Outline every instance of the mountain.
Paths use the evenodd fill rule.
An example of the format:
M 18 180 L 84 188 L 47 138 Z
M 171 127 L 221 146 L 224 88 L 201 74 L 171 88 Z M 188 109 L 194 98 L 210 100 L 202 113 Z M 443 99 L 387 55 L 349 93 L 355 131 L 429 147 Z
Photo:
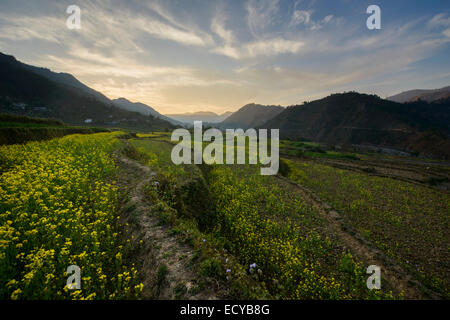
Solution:
M 110 103 L 109 99 L 101 93 L 85 85 L 78 80 L 72 75 L 67 73 L 61 73 L 53 72 L 47 68 L 43 68 L 29 65 L 19 62 L 25 70 L 28 70 L 32 72 L 42 76 L 48 79 L 61 84 L 78 89 L 104 103 Z
M 147 116 L 150 115 L 168 121 L 175 125 L 181 125 L 181 123 L 162 115 L 151 107 L 142 103 L 134 103 L 124 98 L 120 98 L 113 100 L 109 99 L 101 93 L 83 84 L 70 74 L 66 73 L 59 73 L 53 72 L 47 68 L 43 68 L 22 64 L 24 68 L 59 83 L 79 89 L 91 96 L 104 103 L 109 104 L 111 103 L 117 107 L 128 111 L 137 112 Z
M 62 73 L 55 73 L 47 69 L 27 65 L 17 61 L 14 57 L 0 53 L 0 102 L 0 112 L 20 114 L 29 116 L 60 119 L 69 124 L 80 125 L 88 123 L 92 126 L 106 126 L 126 128 L 141 130 L 167 130 L 175 127 L 166 121 L 150 115 L 146 116 L 141 114 L 120 109 L 114 106 L 110 100 L 100 93 L 84 85 L 71 75 Z
M 226 112 L 220 115 L 213 112 L 209 112 L 201 111 L 199 112 L 190 113 L 176 114 L 168 114 L 167 117 L 169 117 L 178 121 L 192 125 L 194 121 L 200 121 L 208 123 L 217 123 L 221 122 L 226 119 L 226 118 L 232 114 L 232 112 Z
M 125 98 L 119 98 L 117 99 L 112 100 L 112 104 L 115 106 L 124 110 L 141 113 L 142 114 L 148 116 L 150 115 L 157 118 L 162 119 L 171 123 L 175 125 L 182 125 L 182 123 L 163 115 L 159 113 L 151 107 L 145 104 L 137 102 L 134 103 L 130 101 Z
M 232 114 L 220 123 L 220 127 L 225 128 L 243 128 L 241 129 L 254 128 L 263 125 L 267 121 L 271 119 L 284 111 L 284 108 L 280 106 L 268 106 L 251 103 L 244 106 L 237 111 Z
M 436 101 L 441 99 L 445 99 L 450 97 L 450 86 L 439 89 L 426 90 L 422 89 L 412 90 L 400 93 L 400 94 L 394 95 L 385 99 L 401 103 L 408 102 L 412 102 L 420 100 L 431 102 Z
M 281 139 L 308 140 L 335 145 L 362 145 L 381 146 L 436 157 L 450 159 L 450 99 L 434 103 L 429 103 L 422 101 L 412 103 L 402 104 L 382 99 L 376 96 L 352 92 L 341 94 L 334 94 L 325 98 L 301 105 L 291 106 L 261 127 L 266 128 L 280 129 Z

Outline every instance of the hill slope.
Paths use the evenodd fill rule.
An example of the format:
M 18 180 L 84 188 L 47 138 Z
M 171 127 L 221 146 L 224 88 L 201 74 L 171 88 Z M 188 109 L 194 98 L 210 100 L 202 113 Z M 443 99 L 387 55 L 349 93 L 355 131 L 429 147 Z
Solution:
M 60 73 L 54 72 L 46 68 L 37 67 L 18 62 L 24 69 L 32 72 L 42 76 L 48 79 L 63 85 L 76 89 L 80 89 L 80 91 L 95 98 L 100 101 L 104 103 L 110 103 L 109 99 L 101 93 L 85 85 L 77 79 L 72 75 L 67 73 Z
M 66 126 L 62 121 L 50 119 L 34 118 L 24 116 L 0 113 L 0 145 L 11 144 L 21 144 L 30 141 L 35 141 L 51 139 L 71 134 L 88 134 L 98 132 L 104 132 L 109 130 L 101 128 L 75 127 Z M 0 159 L 0 168 L 4 163 L 4 159 Z
M 443 158 L 450 158 L 450 145 L 448 137 L 450 130 L 448 121 L 450 112 L 450 101 L 445 101 L 441 103 L 431 104 L 424 102 L 418 102 L 411 104 L 400 104 L 379 98 L 379 97 L 351 92 L 343 94 L 337 94 L 299 106 L 288 107 L 285 111 L 267 122 L 263 127 L 268 128 L 279 128 L 281 137 L 287 139 L 300 140 L 304 139 L 336 145 L 352 144 L 382 146 L 413 152 L 418 152 L 425 155 Z
M 244 106 L 220 123 L 221 128 L 254 128 L 263 125 L 264 123 L 278 115 L 284 111 L 284 108 L 280 106 L 266 106 L 252 103 Z
M 69 124 L 80 125 L 87 123 L 97 126 L 109 126 L 143 130 L 162 130 L 173 128 L 173 125 L 164 120 L 158 119 L 152 116 L 144 116 L 138 113 L 122 110 L 109 103 L 106 97 L 82 84 L 70 75 L 53 73 L 48 70 L 25 65 L 18 61 L 12 56 L 5 55 L 0 53 L 0 68 L 2 72 L 0 76 L 0 112 L 19 114 L 38 117 L 60 119 Z

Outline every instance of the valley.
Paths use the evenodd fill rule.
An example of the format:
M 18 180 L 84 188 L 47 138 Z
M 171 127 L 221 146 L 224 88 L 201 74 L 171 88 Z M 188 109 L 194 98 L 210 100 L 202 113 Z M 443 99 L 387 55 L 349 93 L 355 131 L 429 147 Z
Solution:
M 275 300 L 448 299 L 450 187 L 449 99 L 438 93 L 439 100 L 399 103 L 356 92 L 345 92 L 286 108 L 272 105 L 247 104 L 233 113 L 216 114 L 204 113 L 164 116 L 148 105 L 123 98 L 111 100 L 67 75 L 23 65 L 12 57 L 1 55 L 0 62 L 10 72 L 0 79 L 0 210 L 0 280 L 3 284 L 0 293 L 3 299 L 98 299 Z M 260 133 L 276 131 L 274 141 L 268 140 L 270 165 L 276 163 L 277 170 L 269 175 L 261 174 L 269 163 L 262 163 L 262 149 L 250 148 L 246 137 L 244 146 L 226 145 L 229 139 L 221 139 L 228 129 Z M 70 291 L 65 284 L 69 265 L 80 267 L 82 290 Z M 197 160 L 194 153 L 207 148 L 216 158 L 223 149 L 222 161 L 229 152 L 242 158 L 240 162 L 213 161 L 201 154 Z M 380 267 L 381 289 L 368 289 L 368 266 Z M 174 161 L 173 150 L 182 146 L 189 161 Z M 211 150 L 212 136 L 204 137 L 210 126 L 218 128 L 214 139 L 217 149 Z M 197 131 L 190 123 L 201 117 L 211 120 Z M 255 136 L 255 142 L 266 142 L 265 135 Z M 182 143 L 176 140 L 181 131 L 184 137 Z

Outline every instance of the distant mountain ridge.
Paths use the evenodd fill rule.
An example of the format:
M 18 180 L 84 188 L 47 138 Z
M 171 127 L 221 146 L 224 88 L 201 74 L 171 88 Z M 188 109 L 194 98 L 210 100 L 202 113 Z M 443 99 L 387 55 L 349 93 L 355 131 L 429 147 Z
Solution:
M 115 99 L 111 101 L 113 105 L 117 107 L 128 111 L 137 112 L 147 116 L 150 115 L 167 121 L 175 125 L 181 125 L 181 123 L 180 122 L 163 115 L 159 113 L 151 107 L 145 104 L 138 102 L 132 102 L 126 99 L 126 98 L 120 97 L 122 98 Z
M 412 102 L 420 100 L 431 102 L 436 101 L 441 99 L 445 99 L 450 97 L 450 86 L 448 86 L 443 88 L 437 89 L 425 90 L 427 89 L 419 89 L 406 91 L 396 95 L 391 96 L 385 99 L 400 103 L 408 102 Z
M 243 128 L 241 129 L 254 128 L 263 125 L 267 121 L 273 118 L 284 111 L 284 108 L 280 106 L 266 105 L 261 105 L 252 103 L 246 105 L 242 107 L 237 111 L 232 114 L 220 123 L 220 127 L 225 128 Z
M 0 112 L 19 114 L 38 117 L 59 119 L 69 124 L 79 125 L 90 124 L 88 125 L 119 127 L 143 130 L 164 130 L 175 127 L 165 120 L 156 118 L 151 115 L 147 116 L 134 112 L 127 111 L 116 107 L 107 97 L 83 84 L 70 74 L 53 72 L 48 69 L 27 65 L 18 61 L 12 56 L 0 53 L 0 99 Z
M 223 114 L 219 114 L 212 112 L 204 111 L 200 111 L 198 112 L 187 113 L 179 114 L 167 114 L 166 116 L 181 122 L 189 124 L 193 124 L 194 121 L 201 121 L 213 124 L 213 123 L 217 123 L 221 122 L 226 119 L 226 118 L 232 114 L 232 112 L 224 112 Z

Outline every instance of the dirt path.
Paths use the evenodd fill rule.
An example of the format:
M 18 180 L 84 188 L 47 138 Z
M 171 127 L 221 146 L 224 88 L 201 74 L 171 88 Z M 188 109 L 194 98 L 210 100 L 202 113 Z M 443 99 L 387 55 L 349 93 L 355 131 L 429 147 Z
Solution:
M 294 186 L 297 192 L 311 203 L 317 211 L 325 217 L 328 227 L 332 233 L 336 235 L 346 247 L 360 259 L 361 259 L 366 266 L 373 265 L 378 265 L 381 269 L 382 279 L 386 280 L 392 288 L 393 292 L 398 294 L 403 292 L 406 299 L 425 299 L 429 298 L 436 299 L 440 299 L 437 295 L 426 288 L 422 284 L 407 273 L 392 259 L 388 257 L 380 250 L 372 246 L 366 239 L 350 226 L 345 223 L 340 214 L 336 211 L 328 204 L 322 200 L 314 193 L 303 186 L 286 178 L 281 176 L 276 176 L 284 183 Z
M 131 228 L 131 235 L 134 236 L 133 246 L 140 247 L 133 259 L 137 261 L 137 268 L 140 272 L 143 279 L 144 287 L 142 294 L 143 299 L 217 299 L 212 290 L 199 290 L 196 283 L 197 275 L 191 262 L 194 254 L 192 248 L 185 244 L 179 242 L 175 236 L 169 234 L 169 227 L 161 225 L 152 208 L 154 204 L 147 200 L 144 193 L 144 186 L 151 182 L 155 174 L 149 167 L 123 156 L 118 156 L 117 162 L 120 170 L 120 178 L 119 185 L 127 194 L 128 201 L 124 204 L 123 212 L 121 216 L 122 223 L 127 223 Z

